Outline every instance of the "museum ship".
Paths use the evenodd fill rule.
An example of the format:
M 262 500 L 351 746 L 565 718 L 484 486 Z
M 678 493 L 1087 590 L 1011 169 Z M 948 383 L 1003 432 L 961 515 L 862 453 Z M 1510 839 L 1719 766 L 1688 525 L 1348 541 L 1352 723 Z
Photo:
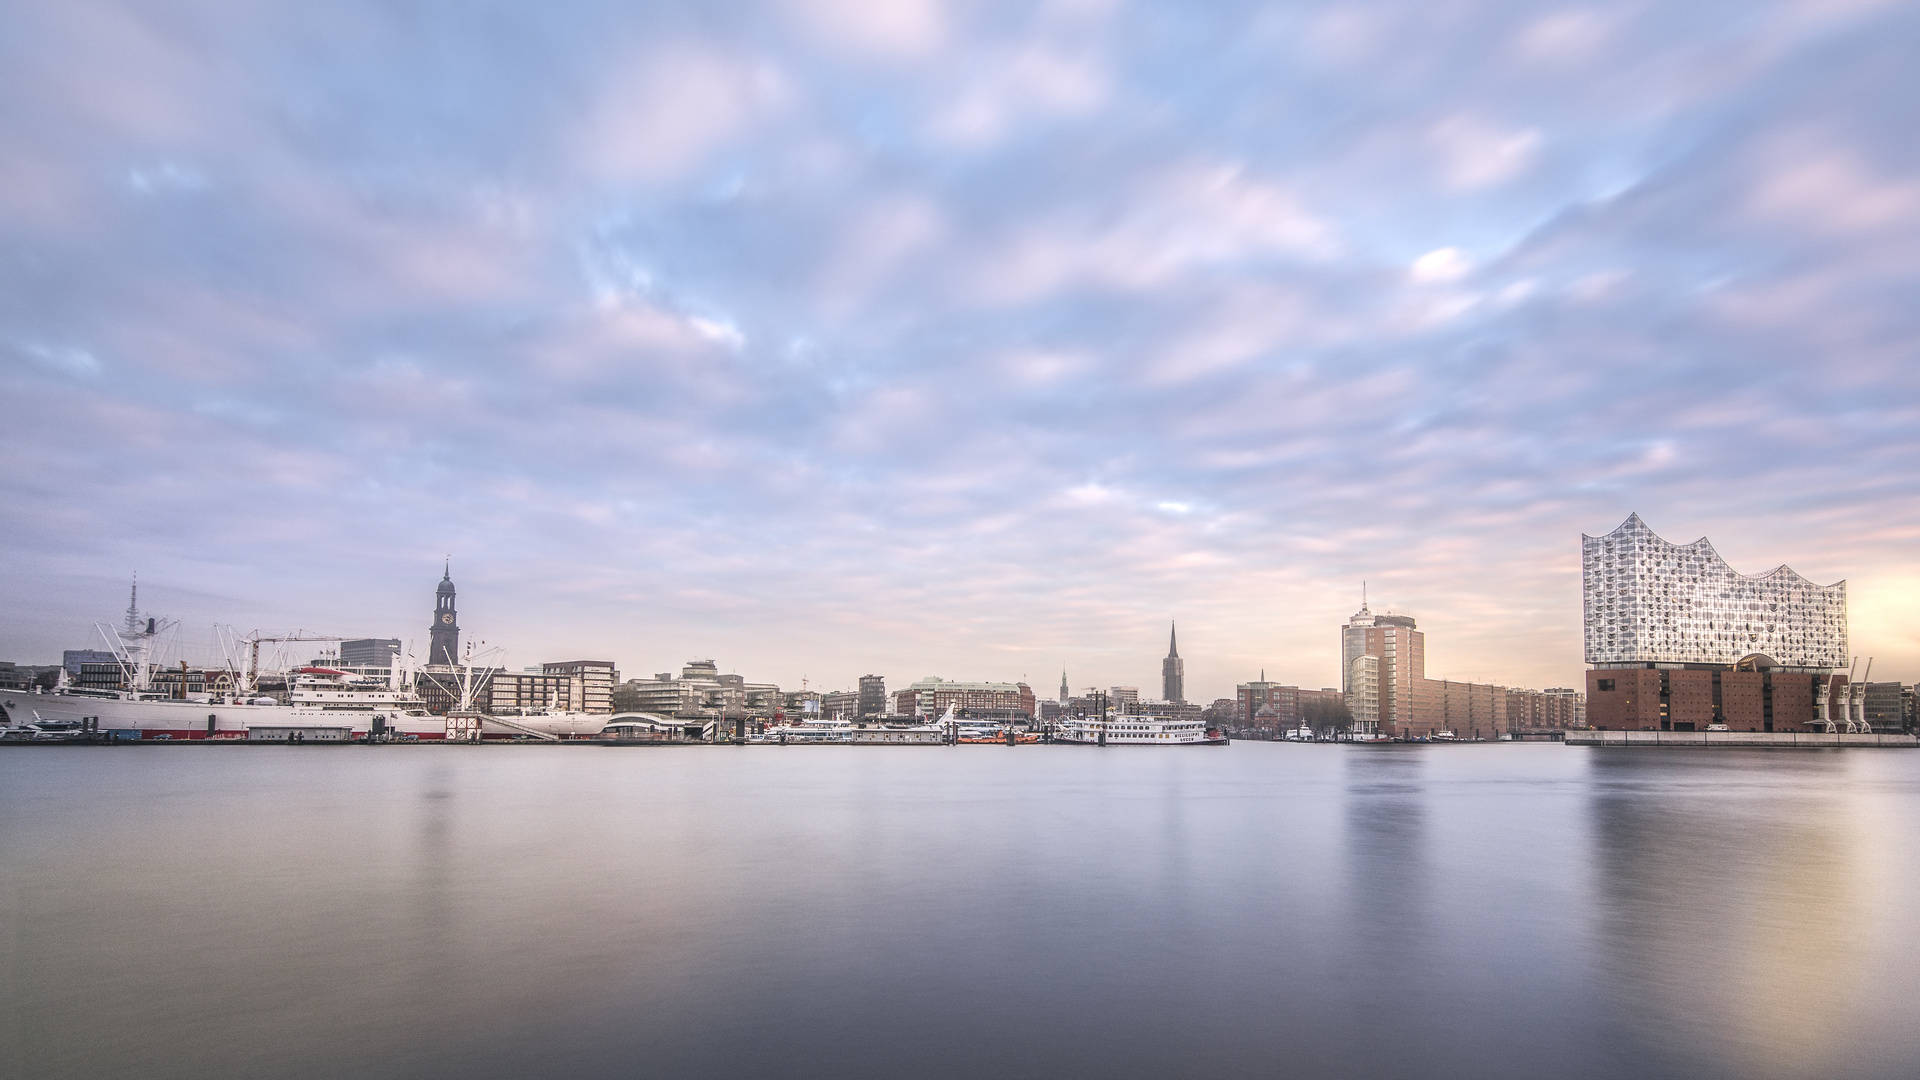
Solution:
M 52 691 L 0 691 L 0 724 L 7 728 L 74 723 L 124 739 L 177 740 L 317 741 L 560 738 L 598 735 L 608 717 L 550 707 L 515 708 L 495 714 L 479 711 L 492 670 L 475 664 L 470 647 L 459 663 L 439 663 L 415 670 L 397 653 L 388 667 L 371 669 L 312 664 L 282 672 L 260 672 L 261 643 L 339 640 L 302 634 L 227 639 L 228 661 L 218 673 L 209 672 L 208 692 L 189 692 L 184 669 L 179 680 L 156 679 L 158 655 L 178 623 L 136 615 L 137 588 L 122 628 L 98 627 L 120 671 L 116 688 L 67 685 L 65 671 Z M 450 579 L 440 589 L 435 645 L 444 661 L 457 645 Z M 445 715 L 435 714 L 417 690 L 423 680 L 433 682 L 453 706 Z

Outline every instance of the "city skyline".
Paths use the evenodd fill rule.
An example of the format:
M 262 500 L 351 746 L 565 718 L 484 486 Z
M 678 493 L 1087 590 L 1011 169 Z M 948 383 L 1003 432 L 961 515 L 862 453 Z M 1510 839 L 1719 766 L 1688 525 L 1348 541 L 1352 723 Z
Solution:
M 457 591 L 449 557 L 433 593 L 434 598 L 424 639 L 426 653 L 413 652 L 414 638 L 364 639 L 344 634 L 327 637 L 327 628 L 303 628 L 302 632 L 319 636 L 278 646 L 269 651 L 283 662 L 298 663 L 309 657 L 324 656 L 349 645 L 364 648 L 382 648 L 394 644 L 410 665 L 463 663 L 456 615 Z M 229 657 L 219 631 L 211 626 L 205 640 L 199 640 L 182 620 L 162 614 L 158 615 L 171 624 L 167 638 L 170 657 L 165 663 L 185 660 L 198 666 L 220 667 Z M 1161 699 L 1171 701 L 1193 700 L 1198 705 L 1226 695 L 1190 697 L 1184 693 L 1184 660 L 1178 653 L 1176 625 L 1169 627 L 1168 655 L 1160 659 Z M 475 637 L 469 647 L 481 650 L 472 662 L 510 671 L 536 671 L 541 667 L 514 658 L 507 645 Z M 1348 662 L 1357 655 L 1350 639 L 1353 632 L 1344 626 L 1339 629 L 1340 641 L 1333 651 L 1338 655 L 1337 669 L 1342 673 L 1339 687 L 1319 687 L 1281 675 L 1271 684 L 1345 692 L 1349 676 Z M 1412 629 L 1413 618 L 1387 609 L 1371 613 L 1363 590 L 1362 605 L 1350 624 L 1371 626 L 1377 615 L 1382 625 L 1397 624 Z M 775 680 L 784 692 L 796 690 L 852 692 L 852 686 L 841 687 L 831 680 L 802 675 L 797 683 Z M 637 664 L 614 657 L 601 657 L 591 663 L 606 663 L 625 672 L 627 678 L 644 678 L 642 670 L 661 666 L 644 660 Z M 123 618 L 130 626 L 136 618 L 146 618 L 157 614 L 139 603 L 137 580 Z M 1086 688 L 1096 691 L 1130 685 L 1126 678 L 1118 678 L 1109 683 L 1096 680 Z M 711 666 L 717 662 L 714 657 L 693 656 L 687 662 Z M 543 656 L 540 663 L 549 669 L 562 662 L 551 656 Z M 1070 673 L 1062 671 L 1062 690 L 1071 690 Z M 853 685 L 864 686 L 868 679 L 886 676 L 862 675 Z M 1031 686 L 1035 681 L 1023 672 L 1016 681 Z M 1634 516 L 1622 529 L 1634 526 L 1645 529 Z M 719 665 L 730 673 L 739 673 L 737 665 Z M 920 677 L 938 682 L 943 676 L 931 673 Z M 1475 678 L 1471 682 L 1494 683 L 1500 680 Z M 1007 682 L 989 675 L 982 682 Z M 1261 664 L 1260 679 L 1266 680 L 1266 666 Z M 226 635 L 229 643 L 237 638 L 237 632 Z
M 1850 647 L 1892 678 L 1920 677 L 1920 629 L 1901 616 L 1920 598 L 1920 367 L 1912 364 L 1920 203 L 1909 49 L 1920 15 L 1899 6 L 1199 5 L 887 5 L 885 18 L 836 0 L 668 6 L 558 4 L 441 16 L 381 3 L 235 11 L 78 1 L 9 12 L 0 132 L 0 378 L 8 403 L 0 656 L 27 662 L 88 645 L 139 570 L 145 607 L 206 626 L 299 626 L 424 643 L 417 583 L 450 550 L 463 587 L 462 638 L 507 645 L 516 663 L 606 655 L 642 670 L 708 655 L 777 681 L 961 677 L 1155 687 L 1157 640 L 1179 620 L 1189 699 L 1218 697 L 1259 669 L 1307 688 L 1341 684 L 1330 633 L 1370 581 L 1375 606 L 1414 614 L 1434 635 L 1433 671 L 1510 686 L 1577 686 L 1582 658 L 1580 538 L 1637 513 L 1663 536 L 1705 536 L 1742 573 L 1786 563 L 1813 581 L 1848 581 Z

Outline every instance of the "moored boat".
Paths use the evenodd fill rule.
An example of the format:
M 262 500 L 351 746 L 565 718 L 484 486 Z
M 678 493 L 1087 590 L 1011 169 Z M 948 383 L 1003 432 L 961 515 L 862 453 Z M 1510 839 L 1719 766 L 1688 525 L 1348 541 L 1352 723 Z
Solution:
M 1054 729 L 1053 742 L 1113 746 L 1124 745 L 1167 746 L 1198 745 L 1226 745 L 1229 740 L 1223 730 L 1207 728 L 1203 721 L 1181 720 L 1145 715 L 1113 714 L 1106 717 L 1075 716 L 1064 719 Z

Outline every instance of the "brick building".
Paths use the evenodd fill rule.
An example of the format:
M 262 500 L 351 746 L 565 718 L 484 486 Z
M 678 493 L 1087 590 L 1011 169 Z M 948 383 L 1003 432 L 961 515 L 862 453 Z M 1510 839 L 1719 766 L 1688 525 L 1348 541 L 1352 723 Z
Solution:
M 1757 665 L 1743 669 L 1714 669 L 1701 667 L 1603 668 L 1589 670 L 1588 720 L 1591 727 L 1612 730 L 1697 731 L 1720 723 L 1735 731 L 1809 731 L 1826 729 L 1820 717 L 1822 684 L 1830 684 L 1831 692 L 1843 697 L 1846 676 L 1805 672 L 1756 670 Z
M 1338 703 L 1344 699 L 1341 691 L 1333 688 L 1311 689 L 1266 681 L 1262 672 L 1259 680 L 1237 685 L 1234 702 L 1235 728 L 1269 734 L 1273 732 L 1297 729 L 1305 722 L 1310 704 L 1316 702 Z M 1272 711 L 1262 715 L 1263 706 Z
M 1396 726 L 1410 738 L 1446 733 L 1463 740 L 1495 740 L 1508 733 L 1507 688 L 1491 684 L 1417 678 L 1410 682 L 1408 720 Z
M 1544 691 L 1514 688 L 1507 691 L 1506 708 L 1509 732 L 1516 734 L 1531 732 L 1552 732 L 1585 727 L 1584 695 L 1567 688 L 1554 688 Z

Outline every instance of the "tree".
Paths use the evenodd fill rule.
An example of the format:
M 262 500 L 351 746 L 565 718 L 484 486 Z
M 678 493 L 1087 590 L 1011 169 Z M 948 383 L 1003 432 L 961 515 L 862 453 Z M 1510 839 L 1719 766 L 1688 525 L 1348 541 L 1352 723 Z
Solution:
M 1301 709 L 1302 723 L 1313 730 L 1316 737 L 1329 738 L 1352 728 L 1352 716 L 1344 700 L 1317 696 L 1303 701 Z

